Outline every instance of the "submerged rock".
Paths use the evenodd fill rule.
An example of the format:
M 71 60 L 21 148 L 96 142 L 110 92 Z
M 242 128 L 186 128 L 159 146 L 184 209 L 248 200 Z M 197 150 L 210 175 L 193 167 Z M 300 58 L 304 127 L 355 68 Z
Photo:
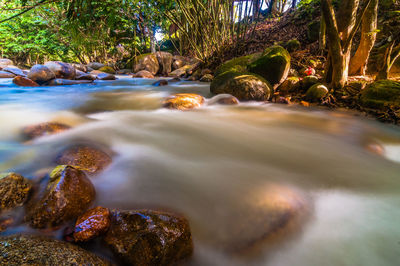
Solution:
M 56 75 L 56 78 L 65 79 L 71 79 L 71 80 L 75 79 L 76 73 L 76 71 L 74 67 L 70 64 L 58 61 L 50 61 L 43 64 L 47 67 Z
M 63 165 L 69 165 L 73 166 L 90 173 L 98 173 L 109 165 L 112 161 L 111 157 L 103 151 L 91 146 L 87 145 L 82 145 L 78 144 L 70 147 L 64 150 L 57 156 L 56 163 Z
M 100 207 L 100 206 L 86 212 L 81 216 L 77 219 L 73 235 L 75 240 L 81 242 L 90 240 L 106 232 L 110 226 L 110 211 L 106 208 Z
M 35 82 L 27 78 L 21 76 L 17 76 L 13 79 L 13 83 L 19 86 L 28 87 L 37 87 L 40 85 Z
M 0 78 L 13 78 L 17 75 L 15 75 L 9 72 L 4 71 L 0 71 Z
M 95 190 L 93 185 L 83 171 L 77 169 L 71 166 L 62 165 L 55 168 L 50 175 L 49 182 L 44 192 L 36 197 L 27 207 L 27 214 L 25 219 L 33 228 L 45 228 L 58 226 L 67 221 L 75 218 L 82 214 L 88 208 L 95 198 Z
M 380 109 L 385 107 L 389 107 L 400 108 L 400 82 L 393 81 L 389 80 L 382 80 L 373 83 L 367 86 L 361 93 L 360 102 L 362 106 L 369 108 Z
M 308 89 L 306 93 L 306 99 L 311 102 L 317 102 L 319 101 L 328 94 L 329 91 L 327 87 L 322 84 L 315 84 Z
M 208 101 L 208 105 L 220 104 L 223 105 L 235 105 L 239 104 L 239 100 L 235 97 L 229 94 L 220 94 L 213 97 Z
M 183 111 L 194 109 L 202 106 L 205 101 L 204 97 L 200 95 L 196 94 L 188 93 L 180 93 L 173 95 L 168 98 L 163 102 L 163 106 L 166 108 L 171 109 L 175 109 Z
M 166 80 L 160 80 L 155 82 L 151 85 L 156 86 L 164 86 L 168 85 L 168 81 Z
M 111 213 L 111 227 L 103 239 L 111 249 L 115 255 L 125 263 L 131 265 L 172 265 L 190 256 L 193 251 L 193 246 L 191 234 L 188 221 L 182 217 L 179 217 L 169 213 L 146 210 L 136 211 L 121 211 L 113 210 Z
M 47 123 L 42 123 L 25 127 L 22 132 L 23 135 L 25 139 L 29 140 L 43 136 L 55 134 L 62 132 L 66 130 L 70 129 L 70 126 L 60 123 L 56 122 L 45 122 Z
M 66 86 L 73 85 L 84 84 L 88 84 L 93 82 L 93 80 L 78 80 L 60 79 L 54 79 L 45 84 L 49 86 Z
M 154 79 L 154 75 L 148 71 L 146 70 L 142 70 L 132 75 L 133 78 L 143 78 Z
M 248 66 L 248 70 L 253 73 L 256 73 L 264 78 L 275 88 L 280 84 L 287 78 L 290 68 L 290 62 L 291 58 L 289 52 L 281 46 L 271 46 L 263 52 L 262 56 Z
M 13 236 L 0 237 L 0 265 L 65 265 L 111 265 L 111 263 L 75 245 L 68 243 L 56 240 L 38 236 L 20 235 L 11 235 Z
M 55 74 L 47 67 L 43 65 L 34 65 L 29 72 L 27 77 L 40 85 L 44 84 L 50 81 L 51 80 L 56 78 Z
M 10 173 L 5 176 L 0 177 L 0 213 L 5 210 L 11 209 L 16 207 L 21 206 L 25 203 L 29 196 L 32 186 L 29 180 L 18 174 L 14 173 Z

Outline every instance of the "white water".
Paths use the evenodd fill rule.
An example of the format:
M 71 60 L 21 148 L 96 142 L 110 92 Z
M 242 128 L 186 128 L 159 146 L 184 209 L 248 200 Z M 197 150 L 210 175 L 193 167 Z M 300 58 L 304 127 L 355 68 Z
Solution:
M 7 80 L 0 80 L 0 171 L 19 171 L 30 178 L 41 168 L 54 167 L 53 158 L 64 146 L 77 141 L 90 141 L 106 145 L 116 153 L 112 165 L 99 175 L 92 177 L 97 193 L 97 204 L 112 208 L 165 208 L 182 213 L 189 219 L 195 243 L 195 254 L 186 264 L 193 265 L 266 265 L 277 266 L 296 265 L 309 266 L 332 265 L 398 265 L 400 258 L 400 132 L 398 128 L 348 114 L 270 104 L 249 103 L 238 106 L 208 106 L 189 112 L 182 112 L 160 109 L 160 99 L 173 92 L 197 92 L 209 98 L 208 85 L 184 82 L 165 87 L 151 87 L 151 81 L 122 79 L 115 82 L 104 82 L 95 86 L 91 85 L 49 88 L 42 91 L 26 88 L 22 93 Z M 233 243 L 239 244 L 254 236 L 262 235 L 264 227 L 257 218 L 269 215 L 260 203 L 270 199 L 277 186 L 286 198 L 286 188 L 297 193 L 308 203 L 307 218 L 296 231 L 269 245 L 260 244 L 260 251 L 248 256 L 233 255 L 225 249 Z M 72 130 L 56 135 L 42 138 L 29 145 L 20 143 L 18 133 L 23 126 L 49 120 L 54 120 L 75 126 Z M 385 156 L 370 153 L 366 148 L 370 143 L 384 145 Z

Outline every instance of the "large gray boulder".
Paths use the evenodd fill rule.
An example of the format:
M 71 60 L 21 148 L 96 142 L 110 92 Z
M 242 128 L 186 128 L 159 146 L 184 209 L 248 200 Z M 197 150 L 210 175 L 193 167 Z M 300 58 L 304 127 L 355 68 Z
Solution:
M 74 67 L 70 64 L 62 62 L 56 61 L 50 61 L 43 64 L 47 67 L 56 75 L 56 78 L 65 79 L 71 79 L 71 80 L 75 79 L 76 73 L 76 71 Z
M 42 85 L 50 81 L 51 80 L 56 78 L 55 74 L 47 67 L 43 65 L 38 64 L 33 66 L 28 74 L 28 78 L 34 81 L 40 85 Z

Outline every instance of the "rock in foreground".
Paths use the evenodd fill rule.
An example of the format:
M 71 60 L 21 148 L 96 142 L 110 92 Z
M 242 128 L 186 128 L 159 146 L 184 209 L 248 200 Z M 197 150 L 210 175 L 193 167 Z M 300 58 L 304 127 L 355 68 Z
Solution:
M 88 211 L 78 218 L 76 222 L 73 236 L 74 236 L 75 241 L 88 241 L 106 232 L 110 225 L 110 213 L 108 209 L 99 206 L 95 208 Z
M 27 206 L 27 215 L 25 219 L 29 222 L 32 227 L 37 228 L 45 228 L 58 226 L 67 221 L 75 218 L 82 214 L 91 204 L 95 197 L 95 190 L 93 185 L 83 171 L 74 168 L 70 166 L 61 165 L 55 168 L 50 175 L 50 180 L 45 190 L 39 198 L 33 199 L 31 204 Z
M 170 265 L 188 257 L 193 253 L 193 246 L 191 234 L 188 222 L 186 219 L 168 213 L 145 210 L 139 211 L 117 211 L 115 210 L 111 212 L 111 226 L 104 239 L 115 255 L 125 263 L 131 265 Z
M 173 95 L 168 98 L 163 102 L 163 106 L 166 108 L 171 109 L 175 109 L 183 111 L 190 110 L 196 108 L 201 107 L 205 101 L 203 97 L 201 95 L 188 93 L 180 93 Z
M 50 81 L 51 80 L 56 78 L 55 74 L 47 67 L 43 65 L 34 65 L 29 72 L 27 77 L 40 85 L 42 85 Z
M 37 87 L 40 85 L 33 81 L 28 78 L 20 76 L 17 76 L 13 79 L 13 83 L 19 86 L 28 87 Z
M 0 213 L 5 210 L 14 208 L 15 207 L 23 205 L 28 198 L 32 187 L 31 183 L 27 179 L 20 175 L 15 173 L 10 173 L 5 176 L 0 178 Z
M 43 237 L 33 236 L 13 235 L 15 236 L 0 237 L 0 264 L 3 265 L 70 265 L 111 265 L 111 263 L 77 246 L 64 242 Z

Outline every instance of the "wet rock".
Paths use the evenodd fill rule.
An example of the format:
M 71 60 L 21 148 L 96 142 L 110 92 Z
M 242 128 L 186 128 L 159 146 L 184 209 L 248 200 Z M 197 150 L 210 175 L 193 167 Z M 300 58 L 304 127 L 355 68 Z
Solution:
M 112 161 L 111 157 L 106 153 L 99 149 L 88 145 L 79 144 L 70 147 L 64 150 L 57 156 L 56 163 L 64 165 L 70 165 L 91 173 L 97 173 L 101 171 L 109 165 Z
M 265 101 L 269 99 L 273 93 L 273 89 L 266 80 L 259 76 L 248 73 L 237 73 L 239 72 L 228 71 L 214 78 L 213 82 L 211 84 L 210 91 L 215 94 L 230 94 L 242 101 L 256 100 L 261 101 Z
M 275 88 L 280 84 L 287 78 L 290 68 L 290 62 L 291 58 L 289 52 L 281 46 L 273 46 L 268 48 L 263 52 L 262 56 L 248 66 L 248 70 L 253 73 L 256 73 L 264 78 Z
M 75 241 L 81 242 L 88 241 L 96 237 L 105 233 L 109 229 L 110 225 L 110 213 L 108 209 L 99 206 L 86 212 L 81 216 L 77 219 L 73 235 Z
M 0 212 L 17 207 L 17 206 L 21 206 L 25 203 L 28 198 L 32 188 L 32 186 L 29 180 L 18 174 L 14 173 L 10 173 L 2 177 L 0 175 Z
M 76 75 L 75 79 L 78 80 L 95 80 L 96 78 L 95 76 L 81 71 L 80 70 L 76 70 Z
M 75 218 L 82 214 L 88 208 L 95 198 L 95 190 L 93 185 L 83 171 L 77 169 L 71 166 L 62 165 L 55 168 L 50 175 L 49 182 L 44 192 L 33 199 L 27 207 L 27 214 L 25 219 L 33 228 L 46 228 L 58 226 L 67 221 Z
M 43 65 L 34 65 L 29 72 L 27 77 L 40 85 L 41 85 L 53 79 L 55 79 L 56 76 L 55 75 L 49 68 Z
M 297 91 L 300 87 L 300 81 L 298 77 L 288 77 L 278 88 L 277 90 L 279 91 L 280 95 L 286 95 L 292 92 Z
M 13 79 L 13 83 L 19 86 L 28 87 L 37 87 L 40 85 L 35 82 L 27 78 L 20 76 L 18 76 Z
M 93 82 L 93 80 L 77 80 L 59 79 L 54 79 L 45 84 L 49 86 L 66 86 L 73 85 L 84 84 L 88 84 Z
M 193 251 L 192 239 L 188 221 L 182 217 L 176 216 L 169 213 L 146 210 L 136 211 L 121 211 L 113 210 L 111 213 L 111 227 L 103 239 L 116 256 L 129 265 L 172 265 L 190 256 Z
M 106 65 L 104 65 L 104 64 L 96 62 L 92 62 L 87 65 L 87 66 L 93 69 L 94 70 L 98 70 Z
M 27 77 L 25 76 L 27 75 L 23 72 L 24 71 L 16 67 L 5 67 L 7 68 L 3 68 L 2 71 L 5 71 L 13 74 L 17 76 Z
M 14 78 L 15 76 L 14 74 L 4 71 L 0 71 L 0 78 Z
M 152 75 L 156 75 L 158 72 L 160 68 L 156 54 L 143 54 L 141 55 L 136 57 L 135 59 L 134 72 L 136 73 L 142 70 L 144 70 L 149 71 Z
M 103 73 L 105 72 L 103 72 L 98 70 L 94 70 L 89 73 L 92 75 L 98 76 L 96 75 Z
M 29 140 L 43 136 L 55 134 L 62 132 L 66 130 L 70 129 L 70 126 L 63 124 L 55 122 L 45 122 L 47 123 L 42 123 L 25 127 L 22 132 L 23 135 L 25 139 Z
M 101 73 L 97 75 L 97 79 L 102 80 L 116 80 L 116 76 L 112 74 L 105 73 Z
M 56 78 L 74 80 L 76 75 L 76 71 L 74 67 L 70 64 L 58 61 L 50 61 L 43 64 L 47 67 L 56 75 Z
M 164 76 L 168 76 L 168 75 L 171 71 L 171 69 L 173 61 L 173 56 L 172 54 L 167 52 L 163 52 L 159 51 L 160 52 L 156 52 L 156 56 L 159 64 L 159 69 L 158 73 Z
M 205 101 L 204 97 L 200 95 L 196 94 L 186 93 L 180 93 L 173 95 L 168 98 L 163 102 L 163 106 L 166 108 L 171 109 L 175 109 L 183 111 L 189 110 L 201 107 Z
M 235 105 L 239 104 L 239 100 L 235 97 L 229 94 L 220 94 L 213 97 L 208 101 L 208 105 L 220 104 L 223 105 Z
M 14 225 L 14 218 L 9 217 L 7 218 L 0 218 L 0 233 L 4 232 L 5 231 L 10 227 Z
M 171 83 L 175 82 L 179 82 L 182 80 L 180 78 L 176 77 L 175 78 L 169 79 L 168 82 Z
M 200 81 L 203 82 L 212 82 L 213 78 L 214 78 L 213 75 L 210 74 L 206 74 L 200 78 Z
M 309 88 L 306 93 L 306 99 L 311 102 L 317 102 L 319 101 L 328 94 L 329 91 L 327 87 L 322 84 L 315 84 Z
M 301 87 L 303 91 L 305 91 L 309 89 L 312 86 L 318 83 L 319 83 L 319 81 L 318 77 L 312 75 L 304 77 L 301 81 Z
M 0 237 L 0 265 L 65 265 L 111 265 L 111 263 L 75 245 L 68 243 L 56 240 L 38 236 L 20 235 L 11 235 L 13 236 Z
M 235 58 L 225 62 L 216 69 L 214 73 L 216 77 L 226 72 L 237 72 L 242 73 L 247 72 L 247 66 L 256 60 L 261 56 L 261 53 L 257 53 L 249 55 Z
M 99 69 L 98 70 L 105 73 L 112 74 L 116 74 L 116 72 L 112 67 L 108 66 L 104 66 Z
M 168 85 L 168 81 L 166 80 L 160 80 L 155 82 L 151 85 L 156 86 L 164 86 Z
M 146 70 L 142 70 L 138 72 L 135 74 L 131 76 L 134 78 L 144 78 L 153 79 L 155 78 L 153 74 Z
M 400 108 L 400 82 L 388 80 L 382 80 L 373 83 L 367 86 L 361 93 L 360 102 L 362 106 L 369 108 L 380 109 L 388 107 Z

